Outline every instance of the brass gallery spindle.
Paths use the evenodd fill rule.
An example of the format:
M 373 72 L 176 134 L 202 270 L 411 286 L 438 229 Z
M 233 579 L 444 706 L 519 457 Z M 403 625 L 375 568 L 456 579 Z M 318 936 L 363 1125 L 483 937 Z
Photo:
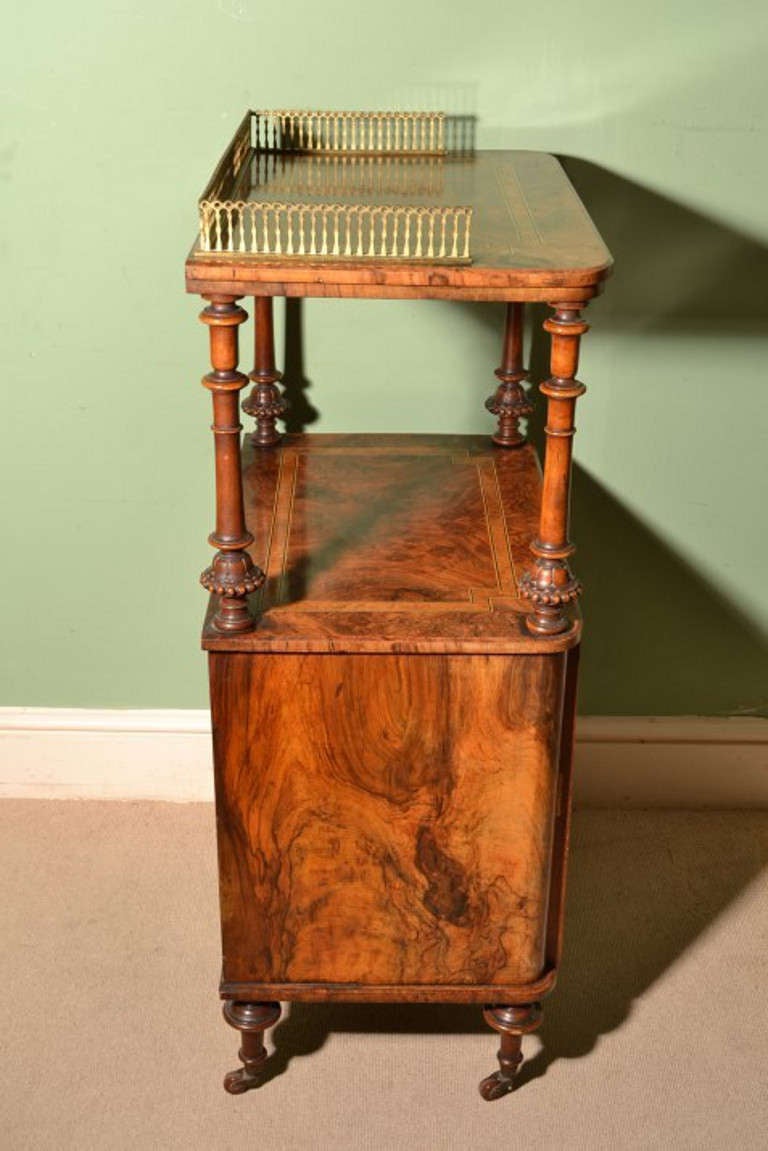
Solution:
M 288 407 L 277 386 L 283 375 L 275 367 L 273 320 L 273 299 L 265 295 L 254 299 L 255 336 L 254 367 L 248 378 L 254 382 L 254 387 L 242 406 L 244 411 L 256 419 L 256 428 L 251 438 L 252 443 L 259 447 L 269 447 L 279 442 L 281 435 L 276 426 L 276 420 L 284 415 Z
M 533 406 L 521 384 L 529 378 L 523 366 L 523 337 L 524 305 L 520 303 L 508 303 L 507 308 L 502 363 L 494 373 L 500 382 L 495 393 L 487 399 L 485 406 L 490 412 L 498 417 L 498 428 L 492 438 L 495 443 L 503 447 L 515 447 L 525 443 L 525 437 L 520 430 L 519 420 L 533 411 Z
M 526 620 L 529 630 L 535 634 L 549 635 L 567 630 L 570 624 L 564 609 L 581 594 L 581 586 L 568 567 L 568 559 L 575 549 L 568 539 L 572 442 L 575 430 L 574 417 L 576 399 L 586 391 L 585 386 L 575 379 L 578 363 L 580 337 L 590 327 L 581 319 L 579 306 L 568 304 L 553 304 L 554 316 L 543 324 L 551 337 L 550 378 L 539 389 L 547 398 L 546 448 L 539 534 L 530 547 L 536 559 L 533 571 L 521 579 L 521 593 L 533 602 L 533 610 Z
M 253 629 L 254 621 L 248 610 L 246 597 L 263 583 L 264 573 L 253 564 L 247 549 L 254 540 L 245 525 L 240 459 L 240 434 L 242 429 L 238 416 L 238 394 L 247 382 L 247 377 L 237 371 L 238 355 L 237 327 L 247 318 L 246 312 L 234 302 L 236 298 L 212 296 L 199 318 L 209 327 L 211 370 L 201 381 L 212 393 L 214 421 L 212 425 L 214 436 L 216 484 L 216 529 L 209 537 L 209 544 L 218 549 L 212 563 L 201 575 L 201 583 L 208 590 L 222 597 L 213 622 L 220 631 L 241 632 Z

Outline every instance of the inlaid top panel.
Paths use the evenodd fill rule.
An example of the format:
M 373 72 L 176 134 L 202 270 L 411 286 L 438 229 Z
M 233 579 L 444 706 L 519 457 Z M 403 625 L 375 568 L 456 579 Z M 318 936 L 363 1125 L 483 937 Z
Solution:
M 425 211 L 463 206 L 471 210 L 471 234 L 465 254 L 462 221 L 455 249 L 453 232 L 440 247 L 434 232 L 434 256 L 445 256 L 448 262 L 436 265 L 408 259 L 375 261 L 364 244 L 366 258 L 355 260 L 356 241 L 353 236 L 350 259 L 296 259 L 296 242 L 280 255 L 254 257 L 246 252 L 206 252 L 198 240 L 187 261 L 187 287 L 190 292 L 238 291 L 242 294 L 342 295 L 509 299 L 514 288 L 519 298 L 554 300 L 553 289 L 567 289 L 565 298 L 588 298 L 598 292 L 612 265 L 611 256 L 559 162 L 550 154 L 528 151 L 482 151 L 443 156 L 353 156 L 294 154 L 269 155 L 254 151 L 243 167 L 237 197 L 244 204 L 275 200 L 287 205 L 333 203 L 353 205 L 414 205 Z M 466 254 L 469 263 L 450 261 Z M 235 235 L 233 248 L 241 242 Z
M 255 632 L 221 637 L 207 620 L 203 646 L 224 650 L 325 651 L 542 651 L 542 642 L 562 647 L 573 641 L 574 635 L 547 642 L 529 636 L 522 621 L 526 606 L 519 598 L 517 574 L 531 562 L 528 546 L 537 529 L 540 488 L 538 464 L 531 448 L 508 451 L 490 446 L 485 436 L 308 435 L 286 437 L 277 449 L 245 449 L 244 478 L 247 523 L 256 541 L 251 555 L 268 577 L 250 603 L 259 620 Z

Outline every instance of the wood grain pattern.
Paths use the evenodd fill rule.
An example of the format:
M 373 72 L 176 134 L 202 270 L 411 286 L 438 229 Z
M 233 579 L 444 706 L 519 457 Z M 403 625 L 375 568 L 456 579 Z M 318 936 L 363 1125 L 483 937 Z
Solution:
M 474 209 L 471 266 L 435 266 L 404 262 L 346 262 L 254 259 L 234 252 L 224 255 L 206 255 L 193 248 L 186 265 L 187 290 L 199 294 L 216 291 L 242 295 L 286 295 L 397 298 L 516 299 L 550 300 L 556 287 L 558 300 L 586 300 L 598 293 L 612 266 L 611 257 L 556 158 L 539 152 L 482 151 L 443 162 L 440 196 L 431 190 L 426 201 L 471 205 Z M 292 164 L 306 163 L 306 158 L 297 157 Z M 350 192 L 350 200 L 362 199 Z
M 252 633 L 226 637 L 209 625 L 214 599 L 202 642 L 209 649 L 246 651 L 509 652 L 563 650 L 577 641 L 580 627 L 576 618 L 568 631 L 551 639 L 530 636 L 524 622 L 531 605 L 518 594 L 519 572 L 531 563 L 529 545 L 538 525 L 541 479 L 534 450 L 526 445 L 511 453 L 495 447 L 482 436 L 398 435 L 287 435 L 279 452 L 265 453 L 246 448 L 244 462 L 246 521 L 255 541 L 251 554 L 268 579 L 249 604 L 259 623 Z
M 518 985 L 535 981 L 546 968 L 546 929 L 565 661 L 564 655 L 504 657 L 484 656 L 250 655 L 215 653 L 210 657 L 216 776 L 225 983 L 301 983 L 398 984 L 407 1000 L 409 985 Z

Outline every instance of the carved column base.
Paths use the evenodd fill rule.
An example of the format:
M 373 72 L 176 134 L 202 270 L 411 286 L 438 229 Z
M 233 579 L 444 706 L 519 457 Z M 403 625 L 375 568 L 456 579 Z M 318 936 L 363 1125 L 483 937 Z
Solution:
M 275 368 L 273 317 L 273 299 L 267 295 L 254 299 L 255 337 L 253 371 L 249 373 L 249 378 L 255 385 L 242 406 L 244 411 L 256 419 L 256 428 L 249 440 L 255 447 L 266 448 L 277 444 L 282 437 L 276 426 L 276 420 L 284 415 L 288 406 L 277 386 L 283 375 Z
M 529 378 L 523 366 L 523 342 L 524 304 L 517 302 L 507 304 L 502 363 L 494 373 L 499 382 L 496 392 L 486 400 L 485 408 L 498 418 L 497 432 L 491 438 L 500 447 L 511 448 L 523 445 L 527 441 L 519 426 L 520 420 L 532 412 L 534 408 L 521 384 Z
M 498 418 L 497 432 L 492 436 L 492 441 L 498 445 L 507 448 L 520 446 L 526 443 L 526 438 L 519 429 L 519 421 L 533 412 L 533 406 L 521 385 L 521 381 L 527 379 L 527 372 L 522 372 L 507 377 L 500 369 L 495 373 L 501 382 L 495 393 L 486 400 L 485 405 L 486 409 Z
M 238 1001 L 226 1001 L 223 1008 L 224 1019 L 233 1027 L 241 1031 L 242 1045 L 238 1054 L 244 1066 L 228 1073 L 224 1079 L 224 1089 L 231 1094 L 240 1094 L 258 1085 L 261 1073 L 268 1056 L 263 1041 L 263 1032 L 277 1022 L 281 1014 L 281 1007 L 279 1003 L 254 1003 Z
M 570 629 L 571 621 L 566 612 L 567 607 L 581 595 L 582 585 L 571 572 L 566 559 L 575 549 L 571 546 L 561 549 L 557 555 L 548 555 L 540 543 L 536 542 L 530 546 L 537 556 L 533 571 L 525 574 L 520 578 L 519 587 L 521 595 L 532 602 L 533 610 L 526 618 L 526 625 L 529 631 L 537 635 L 552 635 Z
M 483 1013 L 484 1020 L 500 1034 L 501 1044 L 497 1056 L 500 1066 L 500 1070 L 483 1079 L 479 1086 L 480 1093 L 486 1101 L 493 1101 L 513 1091 L 515 1077 L 523 1058 L 521 1051 L 522 1036 L 536 1030 L 540 1025 L 542 1017 L 542 1009 L 539 1003 L 519 1006 L 504 1006 L 496 1005 L 486 1007 Z
M 246 551 L 238 550 L 219 550 L 211 563 L 200 576 L 200 582 L 205 589 L 221 597 L 219 607 L 213 621 L 215 627 L 222 632 L 241 632 L 254 629 L 255 622 L 248 609 L 247 596 L 259 588 L 264 582 L 264 573 L 255 565 Z M 246 547 L 253 542 L 251 536 L 237 541 L 237 548 Z M 216 547 L 218 542 L 213 535 L 209 541 Z
M 256 427 L 250 438 L 254 446 L 264 448 L 278 443 L 282 437 L 276 426 L 276 420 L 283 417 L 289 406 L 274 381 L 281 379 L 280 373 L 273 373 L 263 380 L 259 380 L 255 373 L 251 373 L 250 378 L 256 381 L 255 386 L 242 405 L 243 410 L 256 420 Z

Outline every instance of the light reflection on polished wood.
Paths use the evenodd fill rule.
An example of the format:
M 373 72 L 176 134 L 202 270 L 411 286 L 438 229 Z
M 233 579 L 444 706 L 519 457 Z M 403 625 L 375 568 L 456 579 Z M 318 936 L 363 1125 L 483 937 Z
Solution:
M 500 451 L 481 436 L 286 435 L 279 453 L 263 453 L 246 446 L 244 468 L 246 522 L 256 541 L 251 553 L 267 580 L 250 604 L 259 626 L 245 636 L 224 636 L 207 625 L 204 646 L 217 650 L 266 651 L 540 652 L 567 648 L 577 641 L 580 627 L 577 616 L 565 633 L 546 640 L 531 636 L 524 622 L 531 605 L 519 595 L 518 576 L 531 562 L 529 543 L 537 529 L 541 481 L 535 453 L 528 445 L 513 452 Z

